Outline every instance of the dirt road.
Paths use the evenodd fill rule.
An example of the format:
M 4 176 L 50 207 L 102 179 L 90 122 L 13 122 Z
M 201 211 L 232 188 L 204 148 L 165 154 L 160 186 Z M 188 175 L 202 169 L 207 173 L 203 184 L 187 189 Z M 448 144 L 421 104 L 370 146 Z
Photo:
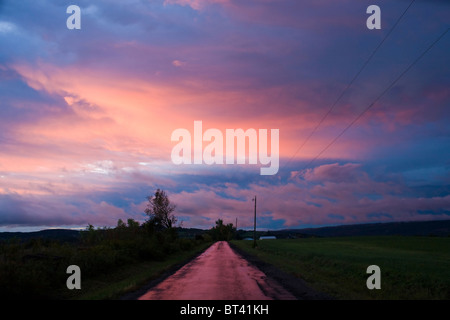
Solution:
M 265 274 L 238 255 L 231 249 L 227 242 L 216 242 L 203 253 L 195 259 L 184 266 L 175 273 L 151 289 L 139 298 L 139 300 L 269 300 L 273 299 L 278 300 L 291 300 L 296 298 L 273 280 L 269 279 Z

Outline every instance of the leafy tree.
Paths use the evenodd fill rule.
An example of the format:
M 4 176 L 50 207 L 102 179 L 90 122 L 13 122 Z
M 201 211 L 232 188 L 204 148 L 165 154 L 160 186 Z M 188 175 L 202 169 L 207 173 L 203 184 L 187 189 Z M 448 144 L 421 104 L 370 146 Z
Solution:
M 122 219 L 119 219 L 117 223 L 117 228 L 122 228 L 120 229 L 125 228 L 126 228 L 126 224 L 124 223 Z
M 139 228 L 139 222 L 134 220 L 135 219 L 129 218 L 127 221 L 128 228 L 132 228 L 136 229 Z
M 236 230 L 232 223 L 230 223 L 226 225 L 223 224 L 223 220 L 219 218 L 216 222 L 216 226 L 211 229 L 210 232 L 213 239 L 213 240 L 220 241 L 227 241 L 232 239 L 234 234 Z
M 178 219 L 172 214 L 176 207 L 175 205 L 171 203 L 167 195 L 164 190 L 156 189 L 154 196 L 147 196 L 148 203 L 145 212 L 149 217 L 148 223 L 156 229 L 170 229 L 174 227 Z
M 97 243 L 101 240 L 101 236 L 100 231 L 99 229 L 96 230 L 92 224 L 88 224 L 88 225 L 84 231 L 82 233 L 82 238 L 85 243 L 91 245 Z

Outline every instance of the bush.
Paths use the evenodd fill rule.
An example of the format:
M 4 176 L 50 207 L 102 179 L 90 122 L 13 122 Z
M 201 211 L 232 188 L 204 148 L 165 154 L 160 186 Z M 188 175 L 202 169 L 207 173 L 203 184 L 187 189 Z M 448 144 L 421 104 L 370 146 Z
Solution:
M 164 258 L 164 254 L 159 246 L 157 246 L 155 242 L 147 242 L 147 243 L 140 245 L 138 251 L 138 257 L 143 260 L 154 260 L 158 261 L 163 259 Z
M 179 239 L 175 228 L 157 231 L 144 224 L 140 226 L 135 222 L 129 220 L 127 226 L 122 222 L 115 228 L 94 229 L 91 224 L 83 233 L 79 242 L 61 243 L 57 241 L 41 240 L 33 240 L 26 242 L 15 240 L 0 242 L 0 298 L 59 298 L 57 292 L 64 288 L 68 276 L 66 270 L 69 265 L 76 265 L 80 267 L 83 279 L 96 277 L 111 271 L 119 267 L 141 261 L 153 261 L 162 260 L 170 254 L 191 249 L 205 241 L 211 241 L 210 235 L 204 236 L 204 240 L 198 239 Z

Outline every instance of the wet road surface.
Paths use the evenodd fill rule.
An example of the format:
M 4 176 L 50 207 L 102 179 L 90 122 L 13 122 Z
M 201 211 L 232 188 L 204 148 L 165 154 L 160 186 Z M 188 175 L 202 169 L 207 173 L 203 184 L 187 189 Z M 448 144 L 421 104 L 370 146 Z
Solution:
M 235 253 L 225 241 L 215 243 L 199 256 L 184 266 L 175 273 L 151 289 L 139 298 L 139 300 L 273 300 L 291 300 L 296 298 L 273 280 L 269 278 L 257 268 L 251 265 L 243 258 Z

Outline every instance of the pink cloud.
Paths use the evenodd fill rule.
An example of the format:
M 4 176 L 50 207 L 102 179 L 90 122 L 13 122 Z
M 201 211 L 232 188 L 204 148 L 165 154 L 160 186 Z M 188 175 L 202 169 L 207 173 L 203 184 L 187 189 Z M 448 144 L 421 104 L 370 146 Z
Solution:
M 226 4 L 230 2 L 229 0 L 165 0 L 164 3 L 166 5 L 172 4 L 176 4 L 184 6 L 189 6 L 194 9 L 196 10 L 200 10 L 211 4 Z
M 322 165 L 313 169 L 307 169 L 304 174 L 304 178 L 308 181 L 331 182 L 346 182 L 355 181 L 359 178 L 366 178 L 365 173 L 360 169 L 361 165 L 354 163 L 347 163 L 343 165 L 339 165 L 337 162 L 333 164 Z
M 104 160 L 104 152 L 119 152 L 137 156 L 168 161 L 172 146 L 170 139 L 172 131 L 178 128 L 192 129 L 194 120 L 203 120 L 205 128 L 217 128 L 222 131 L 229 128 L 255 128 L 280 129 L 280 157 L 291 157 L 299 144 L 298 136 L 307 136 L 315 122 L 310 121 L 315 111 L 305 105 L 279 96 L 277 88 L 265 90 L 225 91 L 221 88 L 212 87 L 208 90 L 202 90 L 192 83 L 188 88 L 176 83 L 166 84 L 124 75 L 120 77 L 105 71 L 70 67 L 62 68 L 42 63 L 37 69 L 23 64 L 14 67 L 34 89 L 60 95 L 64 98 L 72 113 L 42 119 L 16 127 L 16 136 L 25 142 L 37 145 L 46 143 L 62 149 L 66 146 L 70 146 L 69 152 L 73 154 L 72 159 L 76 159 L 77 152 L 81 157 L 92 155 L 92 161 Z M 300 158 L 314 156 L 327 141 L 318 135 L 296 156 Z M 298 110 L 304 107 L 305 113 L 294 115 L 288 112 L 278 112 L 294 102 Z M 334 156 L 345 156 L 345 150 L 339 147 L 328 154 Z M 46 152 L 54 148 L 46 146 Z M 96 154 L 100 153 L 100 160 Z

